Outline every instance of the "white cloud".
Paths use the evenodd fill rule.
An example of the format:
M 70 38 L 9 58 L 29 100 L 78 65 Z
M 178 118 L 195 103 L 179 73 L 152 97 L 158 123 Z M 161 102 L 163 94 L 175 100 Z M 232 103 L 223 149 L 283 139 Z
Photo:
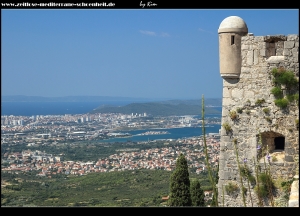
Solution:
M 140 30 L 141 33 L 147 35 L 152 36 L 156 36 L 156 33 L 151 31 L 146 31 Z
M 148 31 L 140 30 L 140 33 L 151 36 L 167 37 L 171 37 L 170 36 L 168 33 L 164 32 L 163 32 L 159 34 L 155 32 L 151 31 Z

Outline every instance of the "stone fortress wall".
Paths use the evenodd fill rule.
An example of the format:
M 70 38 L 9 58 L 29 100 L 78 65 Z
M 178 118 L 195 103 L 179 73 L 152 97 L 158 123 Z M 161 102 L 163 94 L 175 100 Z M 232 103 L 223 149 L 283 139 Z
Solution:
M 247 165 L 254 174 L 255 169 L 254 162 L 258 157 L 259 134 L 261 134 L 263 147 L 268 146 L 271 157 L 276 156 L 277 162 L 270 162 L 270 166 L 273 178 L 287 178 L 291 179 L 296 173 L 299 161 L 299 129 L 295 120 L 299 118 L 299 113 L 298 102 L 291 102 L 286 109 L 276 106 L 274 102 L 275 98 L 271 91 L 274 86 L 271 72 L 273 68 L 283 68 L 286 70 L 292 71 L 299 80 L 299 35 L 291 35 L 255 36 L 251 33 L 248 33 L 247 25 L 240 17 L 232 16 L 223 20 L 219 29 L 220 69 L 220 73 L 223 79 L 222 124 L 226 123 L 231 127 L 231 131 L 226 132 L 223 125 L 221 129 L 221 136 L 219 164 L 218 198 L 219 206 L 240 206 L 244 206 L 241 191 L 230 195 L 223 193 L 224 186 L 231 182 L 235 182 L 240 186 L 240 179 L 234 144 L 234 139 L 236 139 L 236 145 L 240 163 L 243 164 L 243 159 L 247 159 Z M 258 206 L 258 199 L 254 190 L 254 186 L 251 186 L 251 193 L 253 202 L 253 206 Z M 247 206 L 251 206 L 249 190 L 245 197 Z M 231 111 L 235 111 L 238 116 L 236 119 L 231 119 L 230 114 Z M 282 86 L 283 95 L 287 95 L 286 87 Z M 270 112 L 267 114 L 262 110 L 269 107 Z M 260 158 L 260 165 L 264 168 L 264 162 Z M 263 102 L 260 104 L 256 103 L 259 100 Z M 266 201 L 265 206 L 271 204 Z M 247 184 L 245 181 L 244 185 L 247 189 Z

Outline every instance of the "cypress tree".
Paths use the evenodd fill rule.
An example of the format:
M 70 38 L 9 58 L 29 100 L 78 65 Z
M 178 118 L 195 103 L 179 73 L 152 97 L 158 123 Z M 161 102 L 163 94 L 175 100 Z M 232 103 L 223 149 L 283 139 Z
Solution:
M 205 206 L 205 202 L 204 197 L 205 197 L 203 189 L 202 190 L 200 182 L 198 179 L 191 182 L 191 186 L 190 190 L 192 202 L 192 206 Z
M 190 191 L 190 184 L 188 167 L 187 162 L 184 155 L 182 154 L 181 153 L 176 162 L 176 167 L 170 178 L 170 188 L 169 205 L 172 206 L 191 206 L 192 204 L 191 196 Z

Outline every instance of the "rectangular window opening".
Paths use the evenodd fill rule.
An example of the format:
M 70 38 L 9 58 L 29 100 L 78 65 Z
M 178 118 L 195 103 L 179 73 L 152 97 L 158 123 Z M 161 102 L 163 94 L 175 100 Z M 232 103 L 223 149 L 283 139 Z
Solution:
M 235 44 L 234 43 L 234 39 L 236 39 L 234 37 L 236 36 L 232 35 L 231 38 L 231 45 Z

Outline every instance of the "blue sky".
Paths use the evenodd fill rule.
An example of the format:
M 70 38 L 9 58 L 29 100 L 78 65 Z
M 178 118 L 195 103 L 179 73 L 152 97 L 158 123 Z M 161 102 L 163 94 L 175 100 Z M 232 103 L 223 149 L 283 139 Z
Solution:
M 10 10 L 1 10 L 1 53 L 2 58 L 1 79 L 1 95 L 18 95 L 54 97 L 59 96 L 110 96 L 152 98 L 185 99 L 199 99 L 203 95 L 207 98 L 222 98 L 222 79 L 219 72 L 219 59 L 218 28 L 223 19 L 229 16 L 239 16 L 246 22 L 249 32 L 257 36 L 284 34 L 299 34 L 299 9 L 287 10 L 262 10 L 255 9 L 251 10 L 171 9 L 132 9 L 89 10 L 77 9 L 54 9 Z

